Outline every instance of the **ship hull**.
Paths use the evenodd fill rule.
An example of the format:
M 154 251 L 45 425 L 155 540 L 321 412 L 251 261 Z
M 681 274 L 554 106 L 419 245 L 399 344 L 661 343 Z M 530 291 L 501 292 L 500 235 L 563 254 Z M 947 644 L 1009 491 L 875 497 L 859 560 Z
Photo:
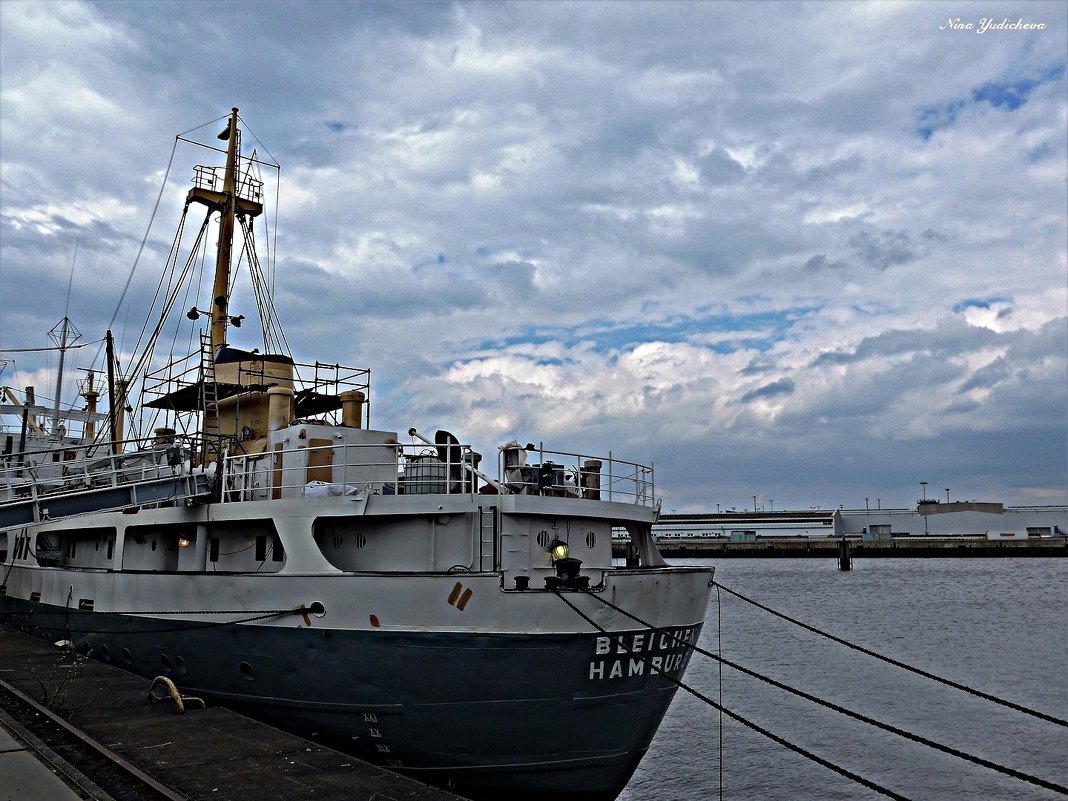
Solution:
M 197 695 L 365 759 L 476 798 L 614 798 L 622 790 L 646 750 L 678 687 L 672 680 L 681 678 L 703 620 L 709 575 L 706 570 L 662 569 L 612 577 L 600 591 L 607 597 L 648 598 L 654 586 L 674 600 L 655 609 L 634 602 L 635 615 L 658 629 L 644 628 L 593 598 L 599 593 L 562 592 L 608 633 L 599 632 L 550 590 L 503 591 L 495 574 L 463 576 L 482 604 L 470 603 L 471 621 L 449 625 L 439 618 L 442 605 L 455 614 L 455 605 L 430 603 L 456 585 L 456 576 L 421 577 L 412 591 L 412 577 L 361 576 L 297 577 L 184 576 L 186 582 L 225 585 L 231 600 L 218 602 L 232 612 L 235 594 L 248 596 L 246 614 L 193 620 L 179 614 L 118 614 L 0 596 L 5 619 L 19 629 L 52 640 L 69 640 L 81 651 L 146 677 L 168 676 L 187 694 Z M 324 598 L 324 613 L 297 613 L 252 621 L 270 598 Z M 156 594 L 158 603 L 172 594 L 164 576 L 122 576 L 131 585 L 129 599 Z M 15 570 L 22 578 L 59 587 L 76 577 L 85 589 L 87 576 L 57 569 Z M 391 625 L 388 609 L 407 610 L 396 618 L 419 617 L 419 606 L 428 626 Z

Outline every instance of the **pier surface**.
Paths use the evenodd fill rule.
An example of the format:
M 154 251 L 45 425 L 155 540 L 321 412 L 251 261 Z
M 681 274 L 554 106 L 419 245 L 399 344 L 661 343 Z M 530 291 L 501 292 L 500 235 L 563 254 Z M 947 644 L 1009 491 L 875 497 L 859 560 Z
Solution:
M 149 681 L 126 671 L 58 648 L 45 641 L 0 625 L 0 785 L 17 801 L 62 800 L 102 796 L 85 790 L 85 786 L 105 788 L 105 798 L 147 798 L 279 801 L 371 801 L 458 801 L 456 796 L 284 732 L 221 707 L 190 709 L 180 715 L 172 701 L 151 702 L 148 698 Z M 48 706 L 73 732 L 33 705 Z M 144 790 L 130 789 L 129 776 L 140 777 Z

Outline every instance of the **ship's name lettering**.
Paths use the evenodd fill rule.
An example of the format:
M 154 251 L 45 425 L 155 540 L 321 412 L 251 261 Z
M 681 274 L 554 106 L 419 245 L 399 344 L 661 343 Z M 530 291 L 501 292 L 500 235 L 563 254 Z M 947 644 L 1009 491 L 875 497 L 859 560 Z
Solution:
M 606 680 L 645 675 L 648 669 L 650 675 L 658 673 L 673 673 L 682 669 L 688 660 L 690 653 L 690 644 L 695 641 L 698 631 L 697 627 L 685 627 L 675 629 L 596 637 L 593 644 L 594 656 L 589 663 L 589 680 Z
M 685 647 L 696 637 L 697 627 L 684 627 L 675 629 L 668 629 L 610 636 L 597 636 L 594 641 L 594 655 L 601 656 L 614 653 L 622 655 L 672 650 Z
M 642 658 L 633 657 L 625 659 L 591 661 L 589 667 L 589 680 L 603 680 L 644 675 L 647 665 L 651 676 L 657 673 L 674 673 L 683 669 L 688 653 L 673 653 L 665 656 L 658 656 Z

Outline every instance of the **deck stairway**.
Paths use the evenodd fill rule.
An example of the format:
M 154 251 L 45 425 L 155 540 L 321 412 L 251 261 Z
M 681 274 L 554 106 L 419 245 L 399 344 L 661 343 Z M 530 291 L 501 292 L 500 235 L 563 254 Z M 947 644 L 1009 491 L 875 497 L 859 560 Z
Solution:
M 212 476 L 203 472 L 189 473 L 167 463 L 166 451 L 155 450 L 105 457 L 92 463 L 84 463 L 84 473 L 62 479 L 39 478 L 29 469 L 0 471 L 0 531 L 102 511 L 119 511 L 151 505 L 181 504 L 193 500 L 206 500 L 210 496 Z

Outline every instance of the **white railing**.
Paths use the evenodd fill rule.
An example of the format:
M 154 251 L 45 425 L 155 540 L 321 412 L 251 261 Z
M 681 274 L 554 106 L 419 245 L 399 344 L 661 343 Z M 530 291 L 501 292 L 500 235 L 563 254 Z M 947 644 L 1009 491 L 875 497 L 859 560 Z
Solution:
M 118 454 L 108 453 L 109 445 L 71 445 L 49 450 L 38 450 L 6 455 L 0 462 L 0 501 L 60 494 L 92 488 L 124 485 L 141 481 L 172 477 L 177 469 L 188 470 L 189 447 L 180 443 L 171 442 Z M 142 445 L 137 441 L 132 441 L 126 444 Z
M 653 506 L 655 502 L 654 467 L 613 457 L 611 452 L 606 456 L 601 456 L 548 449 L 541 443 L 524 447 L 512 443 L 501 448 L 498 468 L 501 480 L 509 491 L 524 494 L 543 494 L 579 497 L 594 500 L 629 502 L 644 506 Z
M 292 448 L 226 457 L 222 498 L 223 502 L 363 494 L 402 495 L 499 493 L 613 501 L 648 506 L 656 504 L 653 467 L 615 458 L 546 449 L 542 446 L 526 449 L 513 445 L 502 447 L 496 480 L 478 471 L 478 456 L 469 445 L 455 444 L 441 449 L 425 444 L 363 444 L 341 443 L 325 446 Z

